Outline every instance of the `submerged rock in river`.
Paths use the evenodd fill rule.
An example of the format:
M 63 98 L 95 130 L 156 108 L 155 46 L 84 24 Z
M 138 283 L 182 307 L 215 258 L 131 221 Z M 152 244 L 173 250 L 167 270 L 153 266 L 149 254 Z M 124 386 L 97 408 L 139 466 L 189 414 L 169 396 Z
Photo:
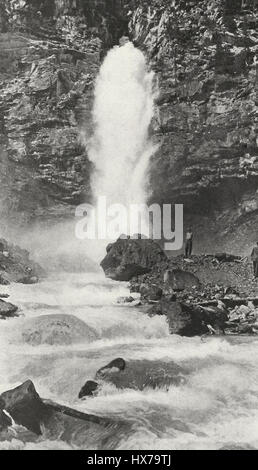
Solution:
M 162 261 L 166 261 L 167 257 L 166 255 L 158 243 L 150 239 L 144 238 L 137 239 L 135 238 L 120 238 L 114 243 L 108 245 L 106 257 L 100 263 L 107 277 L 119 281 L 129 281 L 135 276 L 150 272 L 153 266 Z
M 132 360 L 126 361 L 121 358 L 117 358 L 97 371 L 95 378 L 98 382 L 94 382 L 96 385 L 95 392 L 101 385 L 101 383 L 106 382 L 113 384 L 119 389 L 123 389 L 127 388 L 137 390 L 142 390 L 146 388 L 150 388 L 167 387 L 171 385 L 179 385 L 185 382 L 185 377 L 187 371 L 173 362 L 169 362 L 142 360 Z M 93 381 L 87 381 L 80 391 L 79 396 L 81 398 L 88 395 L 87 390 L 88 384 Z
M 94 396 L 95 392 L 97 392 L 99 385 L 96 381 L 90 380 L 88 380 L 81 389 L 78 396 L 80 399 L 86 396 Z

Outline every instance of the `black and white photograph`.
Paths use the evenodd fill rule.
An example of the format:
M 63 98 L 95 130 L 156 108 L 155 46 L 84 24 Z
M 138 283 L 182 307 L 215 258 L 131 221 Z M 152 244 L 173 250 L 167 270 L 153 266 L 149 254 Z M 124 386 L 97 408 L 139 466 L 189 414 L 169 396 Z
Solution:
M 122 468 L 124 464 L 151 465 L 179 470 L 172 457 L 183 451 L 238 451 L 258 451 L 258 40 L 258 0 L 0 0 L 0 451 L 76 451 L 84 467 L 95 465 Z

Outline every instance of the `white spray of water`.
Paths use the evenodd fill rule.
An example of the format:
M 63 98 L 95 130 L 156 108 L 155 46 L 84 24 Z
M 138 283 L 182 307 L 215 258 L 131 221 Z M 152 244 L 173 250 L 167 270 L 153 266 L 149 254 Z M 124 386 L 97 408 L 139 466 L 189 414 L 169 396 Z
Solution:
M 108 206 L 112 204 L 122 204 L 128 209 L 131 203 L 144 204 L 147 199 L 147 173 L 149 160 L 155 149 L 149 137 L 149 128 L 154 110 L 153 73 L 148 71 L 146 60 L 142 52 L 136 48 L 129 42 L 121 47 L 115 46 L 107 55 L 100 70 L 95 89 L 95 100 L 93 113 L 95 132 L 90 144 L 89 155 L 95 166 L 96 170 L 92 180 L 92 187 L 95 199 L 99 196 L 106 196 Z

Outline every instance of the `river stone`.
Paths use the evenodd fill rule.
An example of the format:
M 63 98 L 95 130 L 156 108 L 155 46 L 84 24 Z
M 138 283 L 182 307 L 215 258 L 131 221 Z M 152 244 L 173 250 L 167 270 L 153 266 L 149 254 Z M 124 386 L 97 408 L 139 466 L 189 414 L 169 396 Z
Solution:
M 33 383 L 29 380 L 21 385 L 11 390 L 4 392 L 0 397 L 4 404 L 4 408 L 11 416 L 16 423 L 22 425 L 31 431 L 39 435 L 41 432 L 40 423 L 49 416 L 49 412 L 36 391 Z
M 157 242 L 146 238 L 134 239 L 136 238 L 120 238 L 114 243 L 108 245 L 107 254 L 100 264 L 108 278 L 119 281 L 129 281 L 135 276 L 147 273 L 159 262 L 167 260 L 167 256 Z
M 7 428 L 12 425 L 12 421 L 8 415 L 4 412 L 5 404 L 4 400 L 0 397 L 0 432 L 1 432 Z
M 12 420 L 3 412 L 5 411 L 0 410 L 0 432 L 1 432 L 6 429 L 10 426 L 12 425 Z
M 139 291 L 140 289 L 141 298 L 142 298 L 149 301 L 157 301 L 161 299 L 163 291 L 162 290 L 160 287 L 154 284 L 149 285 L 144 283 L 141 283 Z
M 1 298 L 0 300 L 0 317 L 4 318 L 16 316 L 16 313 L 18 309 L 19 308 L 11 303 L 4 301 Z
M 171 334 L 178 334 L 184 336 L 192 336 L 205 334 L 209 331 L 207 325 L 210 325 L 220 332 L 224 332 L 228 318 L 226 310 L 218 307 L 202 307 L 184 303 L 173 301 L 169 297 L 165 297 L 148 311 L 149 315 L 165 315 L 169 326 L 169 330 Z
M 202 317 L 191 314 L 189 311 L 183 310 L 182 306 L 179 302 L 175 301 L 171 301 L 169 297 L 163 297 L 160 302 L 152 307 L 149 311 L 150 316 L 157 314 L 160 315 L 165 315 L 169 326 L 169 330 L 171 334 L 178 334 L 184 336 L 192 336 L 199 335 L 203 334 L 207 332 L 207 328 L 202 324 Z
M 0 407 L 4 408 L 10 415 L 15 422 L 25 427 L 36 435 L 40 435 L 44 433 L 44 437 L 52 441 L 64 441 L 68 442 L 76 447 L 85 448 L 95 448 L 96 444 L 96 435 L 102 441 L 108 444 L 109 438 L 113 445 L 118 445 L 119 438 L 124 431 L 128 428 L 127 424 L 119 420 L 113 420 L 105 417 L 88 414 L 54 402 L 50 400 L 42 399 L 38 394 L 31 380 L 27 380 L 25 383 L 13 389 L 3 393 L 0 397 Z
M 106 381 L 121 389 L 129 388 L 138 390 L 142 390 L 147 387 L 153 388 L 170 386 L 171 384 L 178 385 L 185 381 L 184 375 L 188 372 L 173 362 L 169 362 L 142 360 L 135 360 L 125 361 L 120 358 L 118 358 L 100 369 L 96 375 L 96 379 Z
M 165 284 L 173 289 L 173 290 L 178 291 L 182 291 L 186 289 L 190 289 L 194 287 L 198 287 L 200 286 L 200 282 L 197 276 L 190 272 L 185 271 L 178 269 L 174 269 L 176 270 L 167 270 L 164 275 L 164 280 Z
M 88 380 L 81 389 L 78 396 L 80 399 L 86 396 L 90 396 L 90 397 L 94 396 L 94 392 L 96 392 L 99 386 L 99 385 L 96 381 L 90 380 Z
M 72 315 L 60 314 L 56 314 L 52 315 L 45 315 L 25 320 L 19 327 L 20 333 L 18 333 L 18 340 L 36 346 L 36 345 L 45 344 L 53 345 L 72 344 L 78 342 L 90 342 L 97 339 L 97 333 L 90 327 L 80 319 Z

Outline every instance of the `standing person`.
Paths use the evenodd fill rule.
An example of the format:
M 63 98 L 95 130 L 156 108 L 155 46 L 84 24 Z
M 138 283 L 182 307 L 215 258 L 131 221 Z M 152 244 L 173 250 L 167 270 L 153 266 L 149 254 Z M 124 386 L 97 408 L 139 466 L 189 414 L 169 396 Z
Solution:
M 257 278 L 258 276 L 258 241 L 253 249 L 251 255 L 251 259 L 253 263 L 253 267 L 254 277 Z
M 185 254 L 186 258 L 188 258 L 190 257 L 192 253 L 193 239 L 193 235 L 192 228 L 188 228 L 187 231 L 186 235 L 185 250 Z

